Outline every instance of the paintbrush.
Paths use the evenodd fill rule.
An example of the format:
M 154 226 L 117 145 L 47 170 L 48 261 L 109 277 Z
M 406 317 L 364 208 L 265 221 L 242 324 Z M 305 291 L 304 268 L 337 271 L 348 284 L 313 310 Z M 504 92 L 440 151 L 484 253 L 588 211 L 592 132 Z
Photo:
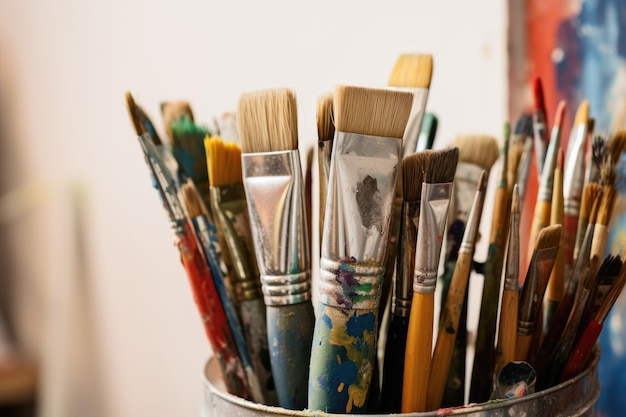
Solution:
M 608 153 L 614 165 L 616 165 L 619 163 L 622 154 L 626 148 L 626 130 L 618 130 L 612 137 L 608 142 Z
M 162 102 L 160 106 L 163 120 L 164 129 L 168 138 L 171 140 L 173 139 L 171 128 L 172 123 L 182 119 L 188 118 L 192 122 L 194 122 L 193 112 L 189 103 L 183 100 L 171 102 Z
M 561 239 L 562 225 L 557 224 L 545 227 L 540 232 L 537 238 L 535 247 L 526 276 L 520 297 L 518 319 L 516 360 L 526 361 L 529 355 L 532 341 L 548 281 L 554 264 Z
M 593 351 L 603 326 L 605 320 L 612 307 L 621 293 L 626 281 L 626 269 L 620 258 L 621 267 L 617 278 L 610 288 L 594 317 L 588 324 L 568 358 L 558 381 L 563 382 L 578 375 L 589 360 Z
M 413 293 L 413 282 L 415 263 L 415 251 L 419 222 L 421 195 L 425 163 L 430 155 L 430 151 L 423 151 L 404 157 L 402 164 L 402 171 L 403 199 L 396 269 L 392 294 L 391 316 L 385 349 L 381 403 L 385 411 L 399 413 L 401 407 L 406 340 L 408 331 L 408 323 Z
M 401 412 L 415 412 L 426 411 L 427 404 L 428 381 L 430 373 L 434 316 L 434 297 L 441 249 L 450 200 L 452 196 L 452 187 L 458 160 L 458 147 L 434 151 L 426 161 L 422 190 L 419 225 L 416 246 L 414 281 L 406 349 L 402 404 Z
M 434 114 L 429 112 L 425 112 L 422 123 L 415 151 L 418 152 L 429 149 L 432 149 L 436 135 L 438 124 L 438 119 Z
M 573 254 L 577 232 L 579 211 L 580 211 L 580 201 L 584 184 L 583 184 L 585 169 L 584 150 L 587 137 L 587 124 L 589 112 L 589 103 L 585 100 L 579 105 L 576 115 L 574 123 L 568 143 L 564 168 L 564 235 L 564 252 L 566 268 L 566 276 L 568 276 L 573 264 Z
M 604 161 L 609 158 L 608 151 L 608 140 L 604 137 L 600 135 L 595 135 L 588 142 L 589 146 L 588 153 L 589 154 L 586 158 L 586 169 L 584 181 L 584 185 L 600 181 L 600 169 Z
M 495 337 L 497 322 L 497 314 L 503 264 L 510 210 L 510 203 L 508 182 L 507 178 L 510 171 L 508 164 L 508 158 L 510 134 L 509 122 L 504 124 L 504 144 L 502 152 L 502 169 L 494 198 L 494 205 L 488 251 L 485 267 L 483 288 L 472 372 L 469 398 L 470 402 L 483 402 L 489 399 L 491 391 L 492 379 L 495 362 Z
M 541 79 L 539 77 L 535 77 L 533 81 L 533 87 L 534 107 L 532 117 L 532 122 L 533 128 L 535 161 L 538 174 L 543 175 L 543 166 L 546 156 L 546 150 L 549 145 L 548 131 L 547 129 L 548 123 L 543 90 Z
M 565 278 L 563 244 L 562 240 L 564 236 L 561 234 L 561 239 L 553 268 L 548 283 L 545 296 L 545 314 L 544 318 L 545 324 L 544 329 L 545 329 L 555 313 L 559 303 L 562 299 L 565 291 Z M 564 213 L 563 190 L 563 179 L 562 175 L 563 163 L 563 150 L 559 147 L 557 162 L 553 177 L 553 186 L 550 221 L 550 225 L 563 224 Z
M 257 260 L 260 272 L 266 309 L 271 365 L 280 407 L 292 409 L 302 409 L 306 407 L 307 375 L 314 319 L 310 290 L 310 256 L 301 164 L 298 148 L 297 106 L 294 93 L 287 89 L 273 89 L 243 94 L 240 98 L 238 108 L 238 129 L 243 151 L 242 158 L 243 181 Z
M 131 94 L 126 92 L 126 100 L 128 109 L 138 133 L 138 137 L 144 156 L 160 195 L 163 204 L 169 216 L 176 238 L 176 245 L 179 249 L 183 265 L 187 274 L 196 306 L 201 316 L 209 320 L 203 320 L 204 328 L 214 354 L 222 372 L 227 391 L 235 395 L 256 400 L 262 400 L 260 390 L 255 389 L 254 380 L 246 379 L 250 374 L 246 372 L 237 351 L 236 344 L 228 327 L 225 313 L 221 304 L 209 270 L 199 251 L 190 225 L 185 218 L 184 212 L 176 194 L 176 183 L 172 175 L 156 149 L 152 138 L 146 130 L 141 114 L 133 99 Z
M 472 264 L 473 255 L 482 213 L 487 182 L 487 171 L 483 170 L 479 178 L 478 185 L 468 218 L 463 238 L 458 251 L 458 257 L 441 317 L 439 325 L 438 335 L 432 358 L 428 388 L 427 410 L 432 410 L 440 408 L 452 357 L 459 323 L 462 316 L 461 312 L 466 304 L 466 291 Z
M 532 116 L 524 112 L 517 121 L 513 138 L 509 145 L 508 160 L 508 174 L 507 172 L 509 195 L 510 195 L 515 184 L 519 185 L 520 199 L 524 200 L 528 186 L 528 180 L 532 163 L 533 145 L 533 129 Z
M 236 143 L 224 143 L 219 137 L 205 138 L 206 160 L 210 186 L 210 204 L 222 249 L 227 255 L 225 260 L 229 273 L 229 279 L 234 295 L 234 300 L 243 326 L 245 339 L 253 360 L 253 366 L 262 387 L 266 403 L 272 405 L 277 404 L 277 396 L 272 378 L 269 353 L 265 304 L 262 297 L 259 273 L 255 257 L 242 177 L 241 150 Z
M 452 143 L 459 148 L 459 161 L 454 179 L 453 197 L 450 203 L 447 228 L 447 242 L 444 267 L 443 273 L 440 278 L 441 292 L 441 306 L 445 305 L 449 287 L 451 282 L 469 212 L 472 207 L 472 201 L 478 185 L 483 169 L 488 173 L 500 154 L 496 138 L 486 135 L 458 135 Z M 456 333 L 455 348 L 450 371 L 446 374 L 448 379 L 443 400 L 443 406 L 455 406 L 463 403 L 465 382 L 467 334 L 466 326 L 467 314 L 467 301 L 463 305 Z
M 520 261 L 519 232 L 520 203 L 518 186 L 516 185 L 513 190 L 510 220 L 505 277 L 502 299 L 498 337 L 498 341 L 496 351 L 496 369 L 501 367 L 507 363 L 515 360 L 517 340 L 517 325 L 519 302 L 519 265 Z
M 590 215 L 593 205 L 597 198 L 600 191 L 600 185 L 594 181 L 584 186 L 581 202 L 576 242 L 573 256 L 576 263 L 578 261 L 579 255 L 589 222 Z
M 319 187 L 319 235 L 321 239 L 323 232 L 328 181 L 330 170 L 330 166 L 335 128 L 333 124 L 332 116 L 333 93 L 328 93 L 319 97 L 317 103 L 317 114 L 318 148 Z
M 376 352 L 378 313 L 385 269 L 385 260 L 398 167 L 402 150 L 402 138 L 410 112 L 413 98 L 410 93 L 396 91 L 347 86 L 337 86 L 333 100 L 334 116 L 336 129 L 333 147 L 324 225 L 319 283 L 320 299 L 312 348 L 309 382 L 309 409 L 340 413 L 361 412 L 365 409 Z

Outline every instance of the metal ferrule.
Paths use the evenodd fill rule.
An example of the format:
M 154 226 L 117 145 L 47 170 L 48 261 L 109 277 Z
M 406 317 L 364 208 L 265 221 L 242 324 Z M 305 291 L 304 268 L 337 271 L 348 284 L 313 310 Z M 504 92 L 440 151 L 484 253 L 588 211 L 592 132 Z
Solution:
M 400 230 L 399 253 L 397 258 L 396 273 L 394 292 L 392 296 L 392 312 L 396 315 L 402 317 L 409 317 L 413 292 L 413 282 L 415 262 L 415 253 L 420 211 L 420 201 L 410 202 L 404 201 L 402 207 Z
M 231 282 L 238 301 L 257 299 L 261 297 L 259 274 L 254 258 L 254 252 L 243 184 L 239 183 L 210 188 L 211 203 L 214 216 L 222 235 L 221 237 L 228 249 L 230 263 L 229 266 Z
M 326 205 L 320 271 L 320 301 L 328 305 L 358 309 L 373 309 L 378 307 L 385 265 L 386 254 L 402 143 L 400 139 L 371 136 L 337 131 L 335 135 Z
M 520 261 L 519 244 L 519 221 L 520 216 L 519 212 L 511 212 L 507 257 L 507 262 L 506 266 L 504 288 L 505 290 L 518 291 L 519 287 L 519 265 Z
M 433 293 L 435 289 L 444 231 L 453 187 L 453 182 L 437 184 L 424 183 L 422 188 L 421 207 L 419 226 L 419 233 L 416 245 L 416 257 L 413 285 L 414 292 L 425 293 Z
M 553 131 L 552 139 L 549 144 L 546 152 L 544 165 L 541 174 L 540 184 L 537 199 L 540 201 L 545 201 L 552 202 L 554 176 L 554 172 L 556 167 L 558 152 L 560 145 L 559 135 L 554 133 L 555 128 Z
M 541 300 L 545 291 L 545 284 L 547 284 L 552 268 L 554 264 L 558 247 L 534 250 L 526 279 L 529 283 L 524 285 L 520 299 L 519 323 L 521 323 L 523 328 L 527 327 L 530 331 L 534 330 L 542 304 Z
M 242 154 L 242 162 L 243 178 L 256 256 L 261 277 L 262 289 L 266 305 L 292 305 L 310 300 L 310 260 L 300 156 L 298 150 L 275 152 Z
M 585 172 L 584 165 L 584 161 L 586 134 L 586 124 L 578 126 L 570 137 L 570 143 L 568 143 L 567 156 L 564 168 L 564 212 L 565 216 L 573 216 L 578 217 L 580 206 L 580 201 L 584 184 L 584 178 Z
M 485 192 L 476 190 L 471 209 L 467 221 L 462 241 L 459 250 L 459 254 L 464 253 L 473 256 L 477 236 L 484 204 Z
M 405 157 L 416 152 L 417 144 L 419 136 L 423 117 L 428 96 L 429 89 L 416 87 L 412 88 L 399 88 L 399 90 L 405 91 L 413 93 L 413 99 L 412 106 L 403 137 L 403 149 L 402 156 Z

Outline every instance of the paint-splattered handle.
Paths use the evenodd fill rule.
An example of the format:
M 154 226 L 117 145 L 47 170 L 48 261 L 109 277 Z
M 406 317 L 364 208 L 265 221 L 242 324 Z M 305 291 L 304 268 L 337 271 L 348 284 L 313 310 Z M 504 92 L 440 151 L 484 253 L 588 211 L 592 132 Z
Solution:
M 365 309 L 346 309 L 320 304 L 318 317 L 316 321 L 311 354 L 308 396 L 308 409 L 313 410 L 320 410 L 331 413 L 361 413 L 365 411 L 367 398 L 371 380 L 376 350 L 377 311 Z
M 394 314 L 391 318 L 387 339 L 383 372 L 383 381 L 381 399 L 381 404 L 385 412 L 398 413 L 401 411 L 401 407 L 405 352 L 406 343 L 408 328 L 408 317 L 402 317 Z
M 308 373 L 315 318 L 311 301 L 297 304 L 280 306 L 267 306 L 267 330 L 269 342 L 271 364 L 279 405 L 284 408 L 296 410 L 303 410 L 307 405 L 307 395 Z
M 572 352 L 560 377 L 559 382 L 564 382 L 578 375 L 582 370 L 591 356 L 595 345 L 603 327 L 603 323 L 592 320 L 589 324 L 575 348 Z

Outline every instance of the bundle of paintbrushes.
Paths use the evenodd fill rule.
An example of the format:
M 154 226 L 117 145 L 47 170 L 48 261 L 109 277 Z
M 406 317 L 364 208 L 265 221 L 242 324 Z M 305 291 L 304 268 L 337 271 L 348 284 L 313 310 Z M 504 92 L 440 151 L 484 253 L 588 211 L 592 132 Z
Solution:
M 431 149 L 438 119 L 424 111 L 433 68 L 431 55 L 402 55 L 393 71 L 389 89 L 341 86 L 319 98 L 317 110 L 320 235 L 320 253 L 311 254 L 311 170 L 303 176 L 298 134 L 296 97 L 291 89 L 275 89 L 241 94 L 236 116 L 237 143 L 220 139 L 207 128 L 197 124 L 188 102 L 169 102 L 162 105 L 166 142 L 162 142 L 146 113 L 127 95 L 128 107 L 150 175 L 172 225 L 180 256 L 196 305 L 228 392 L 254 402 L 296 410 L 308 409 L 333 413 L 418 412 L 465 405 L 468 288 L 473 279 L 484 279 L 479 318 L 469 389 L 470 404 L 550 387 L 579 374 L 594 355 L 595 344 L 608 313 L 626 283 L 625 253 L 605 254 L 616 197 L 616 166 L 626 145 L 626 134 L 619 132 L 614 137 L 592 136 L 588 102 L 579 105 L 566 153 L 560 140 L 566 104 L 561 102 L 555 112 L 550 136 L 541 81 L 534 80 L 534 109 L 520 117 L 513 132 L 505 122 L 503 143 L 488 135 L 459 135 L 450 147 Z M 486 262 L 474 259 L 481 218 L 491 223 Z M 502 385 L 511 369 L 520 369 L 519 360 L 532 379 L 512 388 Z M 494 202 L 485 202 L 490 170 L 499 159 Z M 311 302 L 311 280 L 316 278 L 319 290 L 317 312 Z M 440 317 L 435 318 L 435 288 L 441 286 Z M 320 258 L 319 277 L 311 277 L 312 256 Z M 534 210 L 523 211 L 524 201 L 534 203 Z M 310 169 L 313 157 L 310 151 L 305 159 Z M 382 320 L 387 305 L 389 322 Z

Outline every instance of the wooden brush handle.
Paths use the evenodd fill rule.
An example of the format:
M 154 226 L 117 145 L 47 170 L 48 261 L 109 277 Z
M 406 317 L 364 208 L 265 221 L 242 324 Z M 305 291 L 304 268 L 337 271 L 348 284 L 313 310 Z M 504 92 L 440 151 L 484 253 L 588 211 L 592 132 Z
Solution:
M 538 373 L 542 373 L 548 366 L 550 357 L 556 347 L 565 327 L 574 303 L 574 294 L 569 292 L 564 295 L 550 321 L 547 323 L 548 327 L 536 358 L 535 366 Z
M 503 291 L 499 333 L 499 339 L 496 360 L 498 368 L 511 361 L 514 361 L 516 357 L 518 308 L 519 302 L 519 292 L 514 290 L 505 290 Z
M 472 262 L 471 255 L 466 253 L 461 253 L 457 261 L 440 322 L 438 335 L 432 359 L 430 377 L 428 387 L 428 391 L 427 410 L 433 410 L 440 408 L 452 359 L 460 319 L 465 299 L 465 295 Z
M 372 375 L 373 363 L 376 357 L 376 347 L 378 312 L 374 309 L 348 309 L 335 307 L 320 303 L 313 336 L 309 374 L 308 401 L 308 410 L 322 410 L 329 413 L 364 413 Z
M 578 342 L 575 348 L 571 353 L 561 374 L 559 382 L 564 382 L 576 376 L 580 373 L 591 356 L 595 345 L 603 327 L 603 323 L 600 323 L 593 319 L 586 328 L 582 336 Z
M 434 293 L 420 293 L 414 292 L 412 301 L 406 347 L 402 403 L 401 413 L 420 412 L 427 411 L 427 401 L 428 387 L 431 363 L 434 310 Z
M 187 223 L 179 237 L 177 245 L 181 255 L 181 260 L 191 287 L 194 300 L 204 326 L 205 332 L 223 375 L 227 392 L 250 400 L 251 394 L 242 362 L 238 354 L 234 340 L 227 323 L 226 317 L 210 272 L 199 251 L 194 237 Z
M 390 325 L 388 332 L 384 358 L 383 379 L 381 397 L 381 405 L 384 412 L 391 413 L 401 413 L 401 405 L 406 344 L 408 331 L 408 317 L 403 317 L 392 314 Z
M 311 301 L 298 304 L 279 306 L 267 306 L 267 332 L 270 342 L 270 354 L 271 366 L 278 398 L 278 404 L 285 409 L 301 410 L 307 407 L 307 397 L 308 373 L 315 318 Z
M 576 242 L 576 237 L 578 225 L 578 219 L 576 216 L 564 215 L 563 234 L 563 254 L 565 261 L 565 266 L 566 276 L 568 275 L 568 271 L 572 271 L 573 267 L 573 257 L 574 249 Z
M 516 354 L 515 361 L 526 361 L 528 357 L 532 343 L 534 334 L 526 335 L 520 335 L 518 332 L 517 337 L 517 341 Z
M 534 214 L 530 231 L 528 251 L 528 259 L 531 259 L 535 246 L 536 241 L 540 231 L 545 227 L 550 225 L 551 201 L 540 201 L 542 200 L 536 202 Z

